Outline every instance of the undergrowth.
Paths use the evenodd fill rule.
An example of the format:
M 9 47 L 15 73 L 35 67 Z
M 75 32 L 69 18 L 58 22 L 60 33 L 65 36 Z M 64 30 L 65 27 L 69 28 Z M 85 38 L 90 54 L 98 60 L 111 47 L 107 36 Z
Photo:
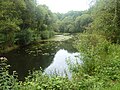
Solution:
M 83 63 L 79 65 L 80 64 L 75 65 L 71 65 L 70 69 L 72 72 L 72 77 L 73 78 L 69 79 L 66 77 L 62 77 L 54 75 L 53 74 L 50 78 L 49 76 L 42 73 L 41 70 L 35 71 L 27 77 L 25 81 L 23 82 L 17 80 L 17 78 L 16 74 L 13 73 L 13 75 L 9 75 L 8 68 L 8 66 L 3 59 L 0 59 L 0 68 L 1 66 L 0 73 L 0 90 L 119 90 L 120 88 L 120 45 L 116 44 L 113 44 L 108 41 L 102 36 L 92 34 L 83 34 L 81 35 L 76 37 L 77 39 L 75 43 L 75 47 L 79 50 L 81 56 L 80 60 L 81 59 Z

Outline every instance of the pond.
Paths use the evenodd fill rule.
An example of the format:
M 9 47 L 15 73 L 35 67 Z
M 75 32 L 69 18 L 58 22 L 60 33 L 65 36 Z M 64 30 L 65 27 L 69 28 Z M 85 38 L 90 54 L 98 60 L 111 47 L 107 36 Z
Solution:
M 80 54 L 77 51 L 71 44 L 71 40 L 60 41 L 56 41 L 50 40 L 52 41 L 42 41 L 39 43 L 32 45 L 31 45 L 24 47 L 19 48 L 10 52 L 6 53 L 0 56 L 5 56 L 8 60 L 8 64 L 11 66 L 9 70 L 9 71 L 11 75 L 13 71 L 16 71 L 18 74 L 18 79 L 24 81 L 25 77 L 28 76 L 29 72 L 30 69 L 30 71 L 35 70 L 39 70 L 40 68 L 41 67 L 44 73 L 48 74 L 50 75 L 55 73 L 61 76 L 65 76 L 66 73 L 70 78 L 71 76 L 71 74 L 68 69 L 68 65 L 67 61 L 72 63 L 76 63 L 77 59 L 81 64 L 81 61 L 79 59 Z

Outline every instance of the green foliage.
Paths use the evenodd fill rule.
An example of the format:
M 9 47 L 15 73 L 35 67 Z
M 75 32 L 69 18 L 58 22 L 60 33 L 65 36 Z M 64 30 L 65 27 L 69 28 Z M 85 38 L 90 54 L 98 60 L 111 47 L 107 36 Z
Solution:
M 47 6 L 43 5 L 36 5 L 36 1 L 34 0 L 2 0 L 0 3 L 0 20 L 1 18 L 0 27 L 0 49 L 4 49 L 3 50 L 6 48 L 13 47 L 15 44 L 20 45 L 24 45 L 28 44 L 32 42 L 39 41 L 41 38 L 46 39 L 50 38 L 50 37 L 54 36 L 53 33 L 55 29 L 57 31 L 54 25 L 55 25 L 55 20 L 53 14 L 48 8 Z M 47 32 L 46 30 L 47 28 Z M 40 37 L 41 36 L 43 37 Z
M 119 31 L 120 26 L 119 23 L 120 25 L 119 21 L 120 17 L 119 18 L 120 14 L 120 6 L 119 8 L 120 4 L 120 1 L 116 0 L 97 0 L 93 7 L 91 8 L 93 8 L 92 13 L 93 22 L 91 26 L 91 30 L 93 30 L 93 32 L 106 36 L 107 39 L 110 40 L 115 43 L 119 43 L 120 37 L 119 38 L 120 34 L 120 29 Z
M 120 88 L 120 83 L 118 83 L 116 84 L 111 87 L 105 88 L 100 90 L 119 90 Z
M 80 36 L 76 36 L 77 42 L 77 44 L 75 41 L 75 45 L 77 49 L 81 52 L 81 59 L 83 62 L 81 65 L 77 64 L 72 66 L 72 64 L 70 64 L 70 68 L 72 71 L 72 77 L 70 81 L 67 77 L 60 77 L 55 75 L 49 76 L 43 73 L 39 70 L 34 72 L 28 76 L 24 82 L 16 82 L 16 80 L 13 76 L 11 77 L 8 73 L 2 73 L 2 75 L 6 77 L 7 74 L 7 80 L 5 81 L 4 78 L 1 78 L 1 81 L 5 84 L 1 84 L 1 87 L 4 88 L 8 88 L 18 90 L 60 90 L 117 90 L 117 89 L 119 90 L 120 74 L 120 52 L 120 46 L 116 44 L 112 44 L 106 40 L 104 36 L 102 36 L 94 34 L 80 34 Z M 1 69 L 3 70 L 5 70 L 1 72 L 6 72 L 6 69 Z M 12 86 L 11 88 L 11 83 L 9 87 L 9 84 L 12 82 Z M 3 64 L 6 66 L 7 66 L 5 63 Z M 9 83 L 7 84 L 3 82 L 5 82 Z M 112 87 L 109 89 L 107 88 Z M 7 89 L 2 89 L 5 90 Z
M 1 7 L 0 12 L 0 20 L 1 18 L 0 25 L 0 33 L 2 36 L 2 40 L 1 44 L 5 45 L 4 46 L 3 48 L 7 46 L 12 46 L 14 43 L 15 37 L 14 33 L 19 30 L 20 30 L 19 26 L 17 25 L 20 25 L 21 21 L 22 23 L 21 18 L 20 20 L 17 16 L 17 11 L 15 9 L 14 3 L 9 1 L 10 0 L 5 0 L 7 1 L 1 1 L 0 4 L 0 9 Z
M 54 31 L 50 31 L 46 30 L 41 32 L 41 37 L 42 39 L 46 39 L 50 38 L 54 36 Z
M 0 60 L 0 90 L 12 90 L 10 89 L 14 90 L 18 90 L 19 86 L 18 88 L 18 83 L 16 78 L 15 80 L 16 75 L 14 71 L 13 74 L 14 75 L 9 75 L 8 71 L 9 65 L 6 64 L 7 59 L 3 57 L 1 57 Z
M 84 32 L 82 31 L 86 30 L 86 28 L 89 24 L 90 23 L 92 22 L 91 16 L 85 11 L 71 11 L 65 14 L 62 14 L 60 18 L 60 14 L 59 13 L 57 14 L 58 18 L 58 22 L 56 23 L 60 24 L 58 26 L 60 32 L 67 33 L 71 33 Z
M 46 31 L 42 31 L 41 36 L 42 39 L 48 39 L 49 37 L 49 31 L 45 30 Z
M 29 44 L 32 40 L 32 36 L 33 32 L 32 33 L 30 29 L 26 29 L 28 30 L 21 30 L 16 36 L 16 43 L 19 45 L 25 45 Z
M 27 90 L 25 89 L 34 90 L 64 90 L 69 88 L 68 84 L 69 86 L 69 83 L 68 81 L 70 81 L 66 78 L 58 77 L 54 76 L 50 77 L 46 75 L 42 75 L 44 74 L 40 71 L 36 71 L 31 75 L 29 76 L 23 84 L 20 90 Z
M 44 74 L 40 71 L 35 71 L 27 77 L 24 82 L 18 82 L 15 75 L 9 75 L 8 69 L 8 65 L 6 63 L 6 58 L 0 58 L 0 89 L 5 90 L 61 90 L 115 90 L 120 90 L 120 84 L 119 86 L 120 80 L 120 45 L 114 43 L 119 43 L 120 41 L 120 0 L 94 0 L 96 1 L 89 11 L 78 12 L 76 11 L 71 11 L 65 14 L 59 14 L 61 13 L 54 14 L 49 10 L 47 6 L 43 5 L 36 5 L 35 0 L 1 0 L 0 5 L 0 20 L 1 18 L 0 27 L 0 48 L 5 49 L 6 47 L 10 47 L 16 44 L 21 45 L 25 45 L 31 43 L 32 41 L 36 41 L 40 39 L 47 39 L 55 35 L 53 31 L 74 33 L 75 32 L 82 32 L 86 29 L 87 34 L 81 34 L 74 39 L 76 39 L 75 46 L 81 54 L 81 60 L 84 62 L 80 65 L 78 64 L 74 65 L 70 64 L 70 68 L 73 74 L 71 80 L 66 77 L 53 76 L 49 77 L 49 76 Z
M 80 35 L 79 37 L 80 39 L 79 44 L 77 40 L 76 46 L 78 50 L 80 50 L 82 56 L 81 59 L 83 62 L 83 64 L 82 65 L 78 65 L 76 69 L 76 67 L 72 70 L 76 73 L 75 74 L 74 78 L 77 78 L 77 81 L 85 81 L 81 84 L 83 85 L 87 85 L 88 89 L 94 89 L 96 90 L 96 88 L 108 87 L 113 85 L 117 82 L 119 82 L 120 78 L 120 70 L 119 72 L 120 66 L 120 46 L 115 44 L 112 44 L 105 39 L 105 37 L 93 34 L 86 34 L 84 35 Z

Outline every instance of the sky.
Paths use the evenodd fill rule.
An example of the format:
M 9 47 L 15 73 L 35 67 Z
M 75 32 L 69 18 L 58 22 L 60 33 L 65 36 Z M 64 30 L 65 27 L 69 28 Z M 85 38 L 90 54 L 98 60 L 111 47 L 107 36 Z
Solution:
M 57 13 L 57 12 L 62 13 L 67 13 L 67 12 L 72 10 L 75 11 L 82 11 L 88 9 L 89 5 L 88 6 L 89 2 L 88 1 L 90 0 L 37 0 L 37 3 L 40 4 L 44 4 L 48 6 L 51 11 Z

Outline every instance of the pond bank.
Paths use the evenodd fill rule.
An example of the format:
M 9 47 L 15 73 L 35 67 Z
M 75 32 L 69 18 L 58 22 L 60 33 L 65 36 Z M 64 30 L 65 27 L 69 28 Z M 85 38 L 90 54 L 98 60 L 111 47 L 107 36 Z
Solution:
M 22 47 L 27 46 L 38 43 L 42 42 L 53 41 L 57 42 L 58 41 L 65 41 L 72 38 L 74 36 L 72 35 L 60 34 L 62 35 L 56 35 L 53 37 L 49 39 L 41 40 L 37 42 L 33 42 L 27 45 L 25 45 Z M 14 45 L 11 47 L 6 47 L 5 49 L 1 50 L 0 49 L 0 53 L 6 53 L 16 49 L 20 47 L 19 45 Z
M 74 36 L 72 35 L 64 35 L 60 34 L 62 35 L 56 35 L 53 37 L 49 39 L 44 40 L 40 40 L 39 42 L 46 41 L 65 41 L 72 38 Z
M 15 45 L 11 46 L 13 47 L 7 47 L 4 49 L 0 49 L 0 55 L 2 53 L 6 53 L 16 49 L 20 47 L 21 46 Z

